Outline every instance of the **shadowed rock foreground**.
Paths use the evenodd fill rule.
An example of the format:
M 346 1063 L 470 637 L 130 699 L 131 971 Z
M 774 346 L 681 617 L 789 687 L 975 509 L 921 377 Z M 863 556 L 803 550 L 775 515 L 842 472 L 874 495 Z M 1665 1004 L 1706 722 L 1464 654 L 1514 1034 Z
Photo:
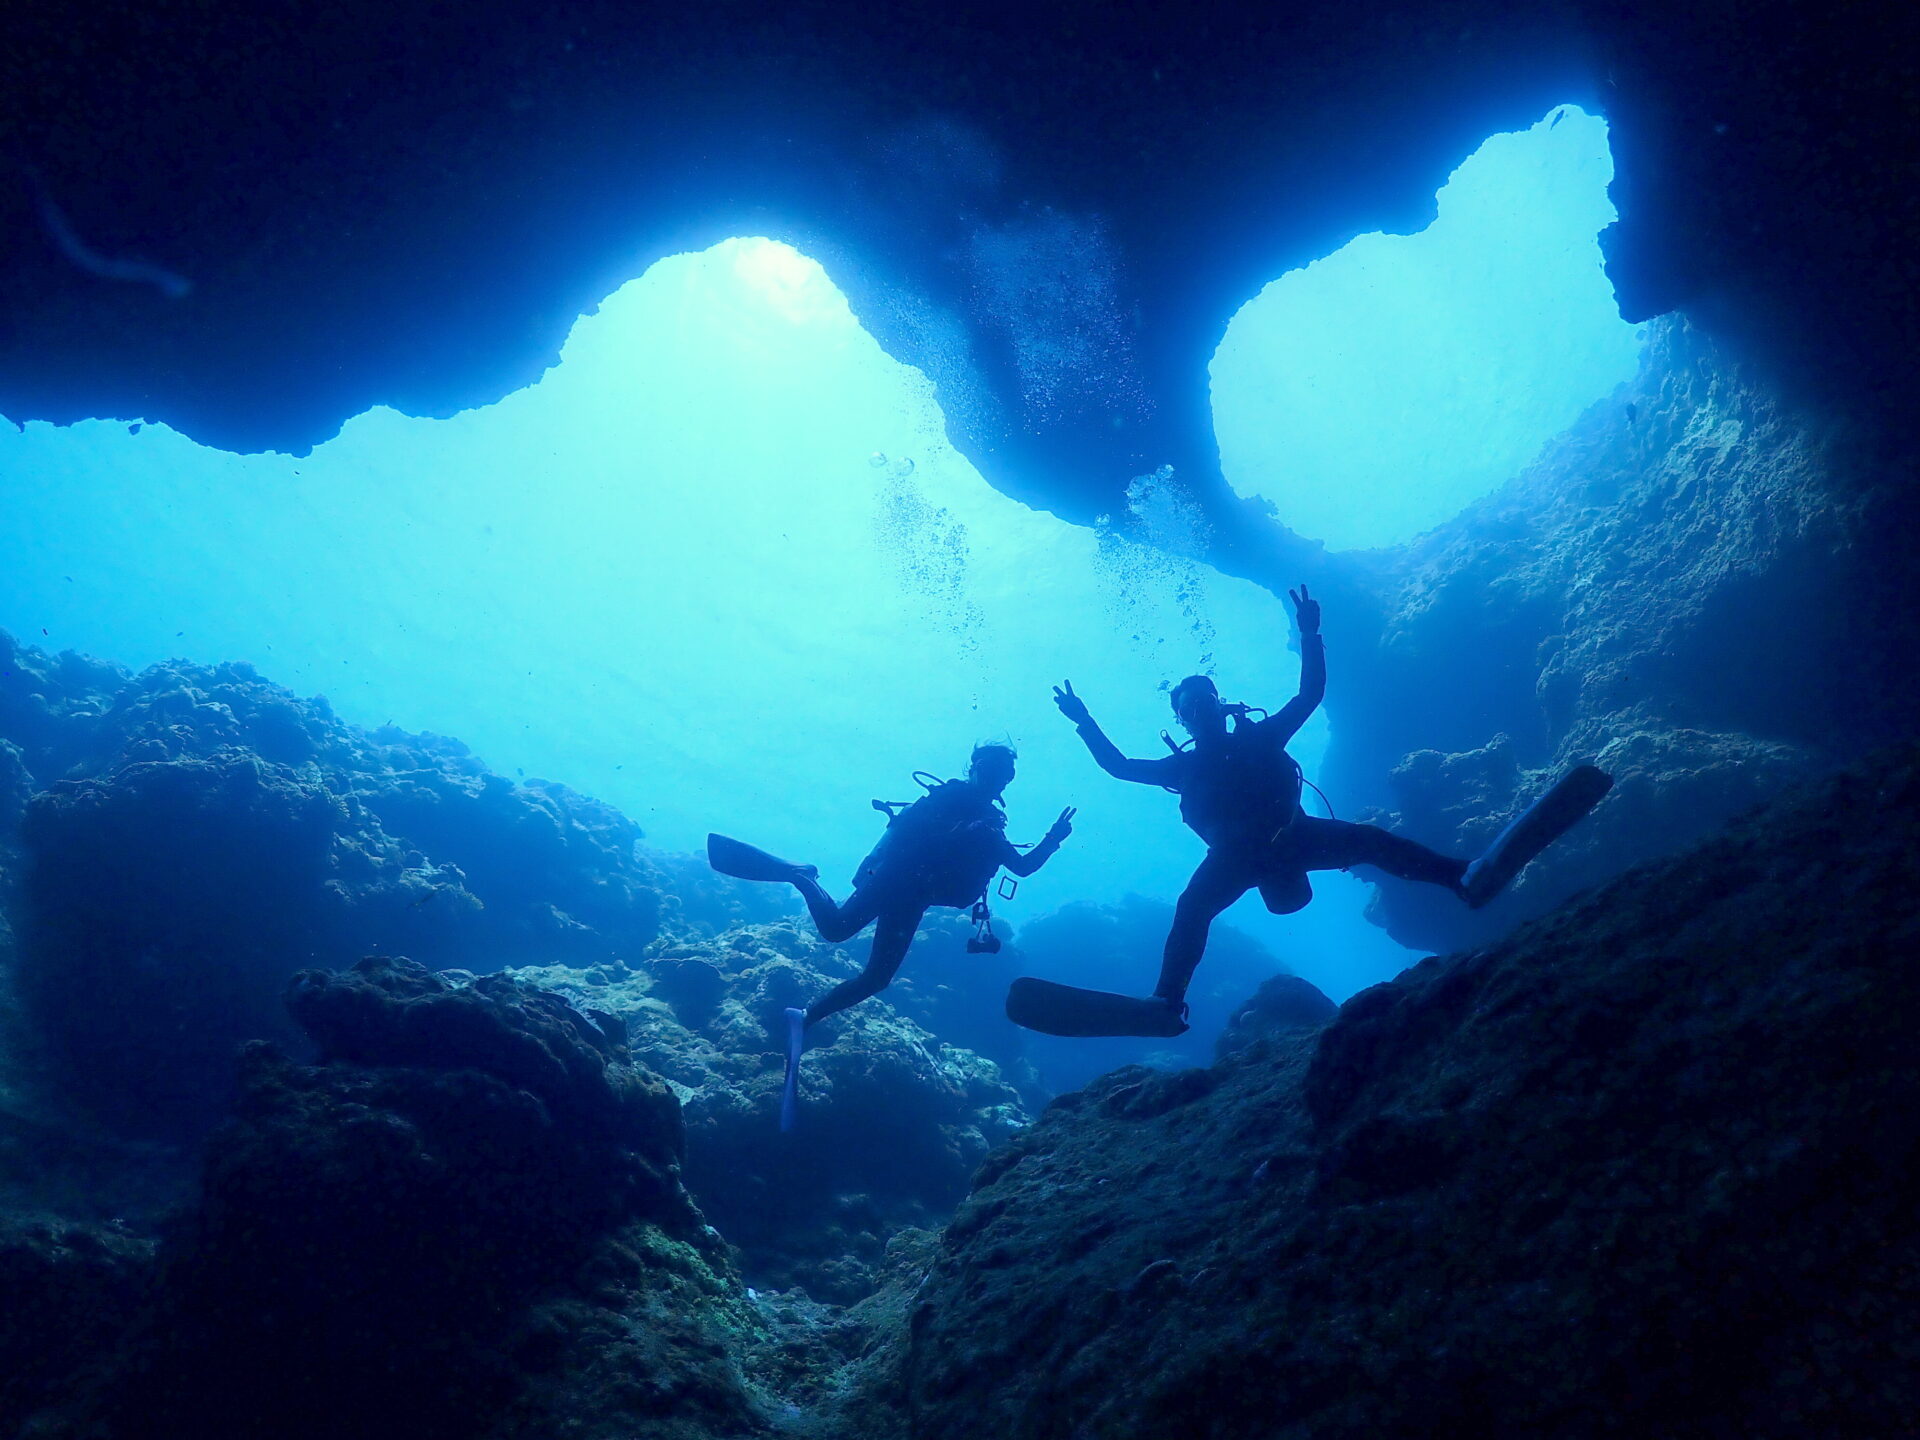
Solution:
M 853 953 L 815 942 L 759 893 L 640 849 L 622 817 L 560 787 L 495 778 L 450 740 L 359 730 L 235 667 L 158 666 L 142 676 L 10 646 L 0 713 L 13 779 L 0 839 L 0 974 L 0 1418 L 28 1436 L 720 1437 L 1254 1437 L 1904 1434 L 1920 1400 L 1915 1327 L 1920 1090 L 1908 1041 L 1920 1014 L 1907 968 L 1920 941 L 1920 749 L 1902 748 L 1794 794 L 1482 948 L 1431 960 L 1341 1007 L 1283 975 L 1238 1007 L 1210 1068 L 1121 1068 L 1028 1120 L 1045 1068 L 992 1011 L 1006 975 L 964 952 L 964 923 L 931 921 L 900 984 L 821 1030 L 803 1071 L 801 1133 L 776 1132 L 780 1008 L 853 973 Z M 1071 917 L 1060 935 L 1126 939 L 1118 910 Z M 354 953 L 395 933 L 447 969 Z M 1259 968 L 1223 949 L 1215 982 Z
M 1209 1069 L 1168 1075 L 1125 1069 L 1061 1101 L 981 1168 L 891 1354 L 862 1394 L 868 1433 L 944 1437 L 1591 1435 L 1906 1434 L 1920 1400 L 1917 1294 L 1920 1076 L 1912 1065 L 1920 893 L 1914 882 L 1920 755 L 1906 750 L 1752 815 L 1690 854 L 1641 870 L 1486 949 L 1432 960 L 1351 1000 L 1326 1030 L 1256 1040 Z

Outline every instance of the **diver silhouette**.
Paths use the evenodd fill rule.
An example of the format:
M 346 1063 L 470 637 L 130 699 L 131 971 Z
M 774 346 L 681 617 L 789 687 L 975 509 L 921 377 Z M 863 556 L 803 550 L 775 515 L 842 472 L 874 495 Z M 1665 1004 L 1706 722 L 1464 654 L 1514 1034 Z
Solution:
M 709 834 L 708 851 L 711 867 L 736 878 L 790 883 L 797 888 L 822 939 L 832 944 L 851 939 L 870 923 L 876 926 L 863 972 L 833 987 L 804 1009 L 788 1008 L 788 1073 L 781 1128 L 791 1128 L 795 1074 L 806 1028 L 881 991 L 892 982 L 929 907 L 975 908 L 985 942 L 968 948 L 998 949 L 985 924 L 984 897 L 995 874 L 1002 868 L 1021 878 L 1038 871 L 1071 833 L 1075 808 L 1065 808 L 1039 843 L 1024 851 L 1007 841 L 1001 795 L 1015 776 L 1016 751 L 1006 744 L 988 743 L 973 748 L 966 779 L 933 783 L 919 800 L 897 807 L 874 801 L 891 815 L 883 837 L 855 871 L 853 892 L 844 903 L 836 903 L 818 879 L 818 867 L 791 863 L 726 836 Z
M 1007 1010 L 1017 1022 L 1057 1034 L 1177 1035 L 1187 1029 L 1185 996 L 1215 918 L 1254 887 L 1273 914 L 1297 913 L 1313 898 L 1307 872 L 1369 864 L 1397 877 L 1442 886 L 1476 909 L 1497 894 L 1523 865 L 1595 804 L 1612 782 L 1591 766 L 1579 766 L 1512 824 L 1477 862 L 1454 858 L 1379 827 L 1308 816 L 1300 804 L 1302 772 L 1284 747 L 1324 699 L 1326 673 L 1319 606 L 1304 585 L 1288 594 L 1294 605 L 1302 659 L 1299 692 L 1275 714 L 1253 721 L 1246 706 L 1224 703 L 1208 677 L 1191 675 L 1174 687 L 1170 698 L 1177 718 L 1192 737 L 1191 746 L 1154 759 L 1129 758 L 1103 733 L 1068 681 L 1054 691 L 1055 703 L 1077 729 L 1101 769 L 1118 778 L 1178 792 L 1182 819 L 1208 844 L 1208 851 L 1177 901 L 1153 998 L 1145 1000 L 1024 979 L 1015 982 Z

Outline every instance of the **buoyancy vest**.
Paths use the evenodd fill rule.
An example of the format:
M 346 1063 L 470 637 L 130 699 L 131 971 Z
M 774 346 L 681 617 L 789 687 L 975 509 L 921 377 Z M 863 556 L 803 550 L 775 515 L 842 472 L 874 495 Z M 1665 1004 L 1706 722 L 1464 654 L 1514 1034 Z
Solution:
M 1178 788 L 1182 818 L 1210 847 L 1264 845 L 1269 843 L 1301 813 L 1302 771 L 1280 741 L 1254 723 L 1239 723 L 1216 745 L 1185 750 Z
M 931 905 L 967 907 L 983 896 L 1006 852 L 1005 815 L 998 803 L 964 780 L 949 780 L 933 785 L 924 796 L 892 814 L 883 835 L 854 873 L 856 887 L 878 883 L 905 891 Z

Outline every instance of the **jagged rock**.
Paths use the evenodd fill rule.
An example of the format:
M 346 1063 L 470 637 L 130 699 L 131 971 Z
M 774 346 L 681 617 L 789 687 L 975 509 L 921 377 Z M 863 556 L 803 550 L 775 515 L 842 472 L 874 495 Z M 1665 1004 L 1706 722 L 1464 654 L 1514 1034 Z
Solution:
M 1300 1029 L 1315 1029 L 1328 1023 L 1339 1010 L 1335 1003 L 1315 986 L 1297 976 L 1281 975 L 1268 978 L 1245 1004 L 1236 1011 L 1216 1041 L 1215 1058 L 1222 1058 L 1247 1047 L 1257 1039 Z
M 984 1164 L 885 1366 L 866 1379 L 857 1435 L 908 1424 L 916 1436 L 1246 1437 L 1424 1435 L 1693 1436 L 1712 1430 L 1762 1437 L 1901 1434 L 1920 1400 L 1911 1324 L 1920 1229 L 1906 1200 L 1920 1184 L 1910 1120 L 1920 1099 L 1910 1048 L 1920 1004 L 1903 962 L 1920 938 L 1920 750 L 1906 749 L 1760 811 L 1689 853 L 1645 868 L 1486 949 L 1433 959 L 1350 1000 L 1329 1027 L 1257 1038 L 1195 1083 L 1122 1071 L 1063 1101 Z
M 862 940 L 845 950 L 810 939 L 792 922 L 736 929 L 711 939 L 664 942 L 639 970 L 581 974 L 556 967 L 516 972 L 621 1017 L 635 1056 L 670 1081 L 681 1098 L 687 1126 L 686 1182 L 707 1216 L 741 1252 L 745 1273 L 756 1287 L 803 1290 L 816 1301 L 857 1302 L 878 1285 L 887 1244 L 902 1231 L 939 1225 L 965 1190 L 970 1174 L 992 1146 L 1028 1121 L 1020 1095 L 995 1063 L 928 1032 L 944 1006 L 925 979 L 941 962 L 919 950 L 946 941 L 960 952 L 962 932 L 923 934 L 906 966 L 919 979 L 911 990 L 903 982 L 816 1028 L 802 1068 L 800 1129 L 790 1136 L 777 1131 L 786 1006 L 804 1003 L 854 972 Z
M 229 751 L 215 758 L 137 762 L 104 779 L 60 782 L 31 801 L 23 833 L 29 861 L 22 885 L 24 909 L 15 979 L 26 1015 L 59 1070 L 62 1091 L 128 1133 L 166 1137 L 203 1133 L 231 1100 L 233 1053 L 246 1038 L 291 1038 L 277 995 L 290 973 L 313 958 L 328 924 L 327 857 L 343 807 L 325 788 L 245 753 Z
M 468 1437 L 568 1434 L 667 1437 L 752 1433 L 761 1427 L 724 1340 L 747 1310 L 719 1240 L 678 1185 L 679 1107 L 662 1081 L 627 1062 L 592 1023 L 555 996 L 500 975 L 451 986 L 412 962 L 378 959 L 344 976 L 303 975 L 291 991 L 295 1014 L 332 1058 L 317 1067 L 292 1064 L 265 1044 L 247 1050 L 238 1118 L 210 1148 L 202 1202 L 169 1246 L 152 1309 L 100 1385 L 50 1414 L 40 1434 Z
M 1631 865 L 1681 848 L 1871 740 L 1896 689 L 1891 660 L 1848 628 L 1855 563 L 1890 515 L 1845 490 L 1849 471 L 1875 463 L 1832 419 L 1793 411 L 1683 321 L 1652 324 L 1638 378 L 1590 410 L 1509 484 L 1408 545 L 1366 558 L 1384 608 L 1380 651 L 1333 685 L 1336 791 L 1391 800 L 1390 825 L 1449 854 L 1474 855 L 1506 819 L 1578 761 L 1596 761 L 1616 776 L 1616 791 L 1572 835 L 1536 860 L 1509 895 L 1474 913 L 1435 888 L 1382 879 L 1374 915 L 1403 943 L 1430 950 L 1481 944 Z

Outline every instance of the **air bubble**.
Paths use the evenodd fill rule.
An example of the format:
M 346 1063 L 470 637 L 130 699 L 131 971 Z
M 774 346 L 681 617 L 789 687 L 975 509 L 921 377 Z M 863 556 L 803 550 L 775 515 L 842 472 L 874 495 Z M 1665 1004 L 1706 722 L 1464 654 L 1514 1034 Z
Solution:
M 903 479 L 913 474 L 915 469 L 915 461 L 909 457 L 902 457 L 892 462 L 889 472 L 893 477 Z
M 888 463 L 888 458 L 885 453 L 877 450 L 869 454 L 868 461 L 869 466 L 876 469 L 885 468 Z

